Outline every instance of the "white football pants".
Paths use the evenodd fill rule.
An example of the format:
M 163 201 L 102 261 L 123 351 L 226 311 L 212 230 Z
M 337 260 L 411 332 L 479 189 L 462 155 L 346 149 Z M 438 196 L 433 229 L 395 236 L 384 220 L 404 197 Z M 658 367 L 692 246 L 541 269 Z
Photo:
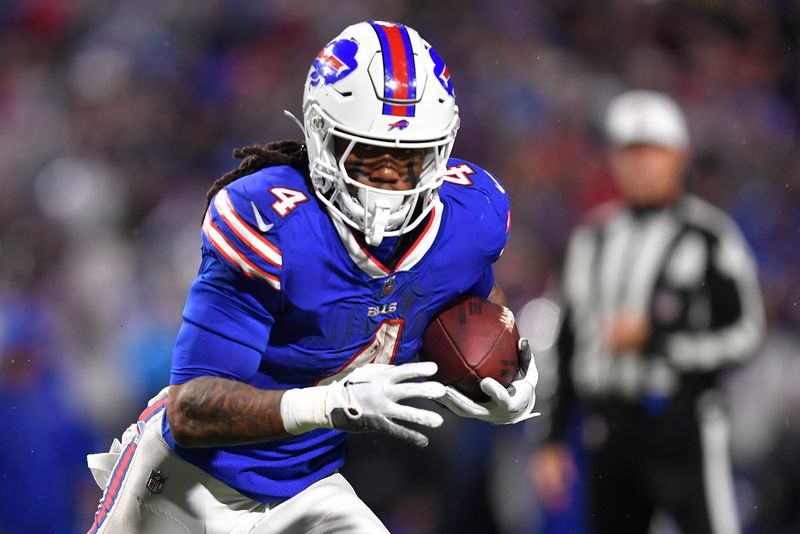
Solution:
M 335 473 L 315 483 L 290 499 L 277 503 L 265 504 L 252 500 L 175 455 L 162 438 L 161 429 L 165 409 L 166 389 L 151 401 L 137 423 L 128 428 L 120 440 L 115 440 L 109 453 L 88 455 L 88 463 L 98 485 L 105 490 L 89 534 L 108 533 L 208 534 L 347 533 L 389 533 L 384 525 L 357 495 L 341 474 Z

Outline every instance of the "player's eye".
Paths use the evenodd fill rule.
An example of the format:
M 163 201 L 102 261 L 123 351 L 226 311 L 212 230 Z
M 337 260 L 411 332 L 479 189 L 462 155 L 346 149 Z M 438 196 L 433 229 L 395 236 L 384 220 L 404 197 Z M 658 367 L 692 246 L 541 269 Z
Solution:
M 389 157 L 399 162 L 405 163 L 420 156 L 422 151 L 413 149 L 392 148 L 370 145 L 361 143 L 357 143 L 353 148 L 351 155 L 367 160 Z
M 380 157 L 384 155 L 387 151 L 381 147 L 380 147 L 358 143 L 353 147 L 351 154 L 364 159 L 371 159 Z

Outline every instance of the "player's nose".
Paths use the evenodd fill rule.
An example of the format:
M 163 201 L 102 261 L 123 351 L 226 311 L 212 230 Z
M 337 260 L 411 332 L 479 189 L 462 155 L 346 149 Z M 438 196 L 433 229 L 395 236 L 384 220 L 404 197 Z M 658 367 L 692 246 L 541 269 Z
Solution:
M 399 172 L 391 165 L 387 163 L 383 163 L 373 168 L 369 175 L 369 185 L 383 189 L 397 189 L 402 180 Z

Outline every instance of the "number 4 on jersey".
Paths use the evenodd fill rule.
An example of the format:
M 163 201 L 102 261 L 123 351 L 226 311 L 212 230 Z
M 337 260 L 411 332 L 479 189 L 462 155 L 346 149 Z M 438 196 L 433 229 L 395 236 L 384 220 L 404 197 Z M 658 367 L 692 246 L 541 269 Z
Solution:
M 269 190 L 278 200 L 272 203 L 272 207 L 281 217 L 285 217 L 290 212 L 295 209 L 297 205 L 308 200 L 305 194 L 300 191 L 281 187 L 274 187 Z
M 473 184 L 473 181 L 468 176 L 477 172 L 466 164 L 462 164 L 454 166 L 448 167 L 444 174 L 444 181 L 463 186 L 469 186 Z
M 371 363 L 391 364 L 396 356 L 404 326 L 404 319 L 387 319 L 382 322 L 374 333 L 372 339 L 357 352 L 345 365 L 336 372 L 318 381 L 315 385 L 327 385 L 346 376 L 356 368 Z

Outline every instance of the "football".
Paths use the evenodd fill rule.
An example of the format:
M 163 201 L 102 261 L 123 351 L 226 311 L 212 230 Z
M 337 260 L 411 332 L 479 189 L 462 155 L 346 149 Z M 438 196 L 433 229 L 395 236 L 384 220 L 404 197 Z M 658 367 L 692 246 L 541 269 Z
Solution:
M 438 371 L 432 378 L 455 388 L 475 401 L 485 401 L 489 398 L 480 388 L 479 383 L 483 378 L 492 377 L 505 387 L 510 385 L 518 370 L 517 346 L 519 335 L 513 316 L 507 308 L 476 297 L 463 297 L 449 304 L 428 326 L 423 335 L 420 360 L 437 362 Z

